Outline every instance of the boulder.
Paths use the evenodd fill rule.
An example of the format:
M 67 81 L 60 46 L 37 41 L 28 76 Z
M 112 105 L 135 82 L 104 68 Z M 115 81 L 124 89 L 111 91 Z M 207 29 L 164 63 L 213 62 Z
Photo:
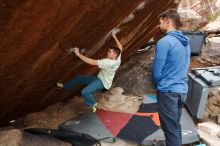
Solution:
M 15 120 L 19 117 L 31 112 L 35 112 L 41 110 L 47 106 L 62 100 L 61 95 L 65 94 L 70 97 L 79 92 L 79 87 L 71 92 L 55 90 L 54 81 L 67 81 L 79 74 L 94 75 L 99 68 L 87 65 L 78 58 L 74 54 L 70 54 L 69 49 L 75 46 L 82 48 L 86 48 L 87 52 L 85 55 L 96 59 L 105 58 L 107 49 L 111 46 L 115 46 L 115 43 L 111 37 L 111 32 L 116 29 L 119 30 L 117 35 L 119 39 L 124 47 L 122 58 L 123 62 L 129 58 L 138 47 L 142 46 L 151 38 L 158 23 L 157 15 L 169 8 L 176 8 L 178 4 L 179 0 L 159 0 L 155 1 L 141 0 L 100 1 L 74 0 L 52 1 L 45 0 L 35 1 L 21 0 L 23 1 L 0 1 L 0 8 L 1 15 L 0 20 L 0 59 L 0 76 L 1 82 L 0 86 L 1 100 L 0 104 L 2 112 L 0 114 L 0 125 L 7 124 L 10 120 Z
M 207 146 L 219 146 L 220 144 L 219 138 L 213 137 L 206 133 L 199 130 L 198 131 L 200 136 L 202 140 L 203 140 L 206 145 Z
M 132 113 L 136 113 L 139 108 L 139 104 L 140 105 L 143 98 L 144 97 L 132 96 L 133 95 L 129 96 L 129 95 L 126 96 L 121 93 L 123 93 L 123 89 L 120 87 L 116 87 L 109 90 L 111 91 L 103 93 L 98 93 L 95 95 L 98 101 L 98 107 L 104 109 L 111 111 L 120 112 Z
M 180 14 L 181 20 L 183 26 L 180 28 L 183 30 L 192 30 L 192 31 L 200 29 L 206 24 L 207 24 L 207 20 L 205 19 L 195 11 L 193 10 L 178 10 L 179 14 Z
M 130 95 L 143 96 L 148 93 L 155 93 L 156 91 L 155 87 L 152 81 L 152 77 L 151 70 L 154 54 L 154 47 L 153 47 L 147 51 L 144 51 L 139 53 L 135 52 L 133 56 L 121 66 L 117 72 L 117 75 L 114 80 L 113 87 L 120 87 L 124 89 L 126 95 Z
M 215 87 L 217 88 L 212 88 L 210 92 L 209 91 L 208 100 L 206 106 L 206 115 L 208 114 L 211 119 L 215 119 L 214 120 L 216 123 L 218 119 L 218 115 L 220 114 L 220 106 L 219 108 L 220 102 L 220 98 L 219 100 L 220 94 L 220 87 Z
M 218 137 L 218 136 L 220 133 L 220 126 L 214 123 L 210 122 L 202 122 L 204 123 L 200 123 L 197 125 L 199 130 L 206 133 L 207 134 L 211 136 L 219 138 Z

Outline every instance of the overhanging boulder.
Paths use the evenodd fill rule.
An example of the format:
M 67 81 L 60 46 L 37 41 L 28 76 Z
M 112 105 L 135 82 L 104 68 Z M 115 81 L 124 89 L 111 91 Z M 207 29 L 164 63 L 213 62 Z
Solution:
M 157 17 L 159 13 L 169 8 L 177 6 L 179 0 L 159 0 L 155 1 L 147 0 L 141 0 L 95 1 L 68 0 L 60 1 L 46 1 L 48 0 L 34 1 L 23 0 L 21 1 L 6 1 L 0 2 L 0 10 L 1 14 L 0 21 L 0 59 L 0 76 L 1 82 L 0 86 L 1 100 L 0 104 L 1 108 L 0 118 L 1 118 L 0 124 L 4 124 L 13 119 L 28 113 L 39 110 L 62 99 L 61 96 L 65 95 L 65 97 L 72 96 L 79 91 L 67 92 L 59 91 L 54 88 L 53 81 L 56 80 L 66 81 L 78 74 L 96 74 L 97 68 L 84 64 L 73 54 L 68 55 L 67 49 L 71 47 L 77 46 L 81 48 L 87 48 L 87 56 L 95 58 L 103 58 L 106 54 L 106 49 L 110 46 L 115 45 L 111 37 L 110 39 L 110 32 L 116 27 L 120 29 L 118 36 L 124 47 L 123 62 L 132 55 L 136 48 L 144 45 L 152 36 L 158 23 Z

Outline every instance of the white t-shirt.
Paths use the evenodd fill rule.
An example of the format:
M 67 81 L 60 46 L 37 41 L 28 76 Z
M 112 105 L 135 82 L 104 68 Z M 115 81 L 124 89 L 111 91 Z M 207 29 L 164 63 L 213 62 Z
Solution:
M 101 80 L 104 86 L 107 90 L 111 88 L 112 82 L 114 78 L 116 70 L 117 70 L 121 63 L 121 55 L 119 55 L 117 59 L 118 60 L 114 60 L 106 58 L 104 59 L 98 60 L 98 66 L 100 69 L 100 70 L 97 77 Z

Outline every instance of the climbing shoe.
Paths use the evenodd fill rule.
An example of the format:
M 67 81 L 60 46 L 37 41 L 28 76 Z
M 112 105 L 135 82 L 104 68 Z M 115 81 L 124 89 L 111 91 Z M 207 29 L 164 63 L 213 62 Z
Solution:
M 90 108 L 92 108 L 92 112 L 95 113 L 97 109 L 97 103 L 96 103 Z
M 57 82 L 56 85 L 59 89 L 63 88 L 63 84 L 61 82 Z

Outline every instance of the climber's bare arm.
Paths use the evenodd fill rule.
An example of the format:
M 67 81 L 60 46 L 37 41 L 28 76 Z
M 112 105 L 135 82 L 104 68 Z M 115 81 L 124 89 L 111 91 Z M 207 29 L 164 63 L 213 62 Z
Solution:
M 83 61 L 88 64 L 93 65 L 98 65 L 98 61 L 94 59 L 87 57 L 83 55 L 79 52 L 79 48 L 75 47 L 74 50 L 75 54 Z
M 114 30 L 112 33 L 112 37 L 113 37 L 118 47 L 121 51 L 121 53 L 123 48 L 122 45 L 116 36 L 116 34 Z

